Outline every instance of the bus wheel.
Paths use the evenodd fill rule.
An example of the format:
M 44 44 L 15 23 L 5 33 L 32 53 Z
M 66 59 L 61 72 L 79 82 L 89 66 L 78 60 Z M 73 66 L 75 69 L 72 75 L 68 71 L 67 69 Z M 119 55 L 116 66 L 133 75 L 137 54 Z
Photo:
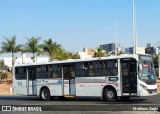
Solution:
M 116 101 L 117 97 L 117 95 L 115 89 L 111 88 L 106 88 L 104 91 L 104 100 L 106 100 L 110 102 L 112 102 Z
M 41 100 L 45 101 L 49 101 L 51 97 L 50 94 L 50 92 L 47 88 L 43 88 L 40 93 L 40 96 Z
M 120 97 L 120 99 L 124 101 L 127 101 L 131 98 L 129 97 Z

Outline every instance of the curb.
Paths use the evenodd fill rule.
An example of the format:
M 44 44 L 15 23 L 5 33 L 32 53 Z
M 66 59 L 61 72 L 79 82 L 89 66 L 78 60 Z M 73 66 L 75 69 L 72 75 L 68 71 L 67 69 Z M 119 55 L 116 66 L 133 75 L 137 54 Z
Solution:
M 0 96 L 17 96 L 14 94 L 0 94 Z

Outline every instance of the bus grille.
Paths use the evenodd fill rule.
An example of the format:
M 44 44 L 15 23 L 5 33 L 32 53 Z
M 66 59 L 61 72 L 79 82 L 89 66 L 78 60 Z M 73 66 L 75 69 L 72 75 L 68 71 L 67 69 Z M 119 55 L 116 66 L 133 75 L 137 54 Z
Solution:
M 151 94 L 157 93 L 157 89 L 147 89 L 150 95 Z

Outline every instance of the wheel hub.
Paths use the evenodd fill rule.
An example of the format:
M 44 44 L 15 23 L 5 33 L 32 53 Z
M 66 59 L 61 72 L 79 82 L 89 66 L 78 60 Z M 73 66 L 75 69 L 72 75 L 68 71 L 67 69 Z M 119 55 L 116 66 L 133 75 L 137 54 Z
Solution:
M 47 94 L 46 92 L 42 92 L 42 96 L 45 100 L 46 99 L 48 95 Z
M 109 98 L 113 98 L 114 95 L 112 91 L 109 91 L 107 94 L 107 95 Z

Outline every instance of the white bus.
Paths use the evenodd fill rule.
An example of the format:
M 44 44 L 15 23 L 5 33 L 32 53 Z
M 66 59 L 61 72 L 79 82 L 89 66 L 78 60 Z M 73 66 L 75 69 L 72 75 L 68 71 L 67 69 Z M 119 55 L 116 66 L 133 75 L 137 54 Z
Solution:
M 43 100 L 50 100 L 50 98 L 55 96 L 58 97 L 82 96 L 102 97 L 101 99 L 109 101 L 115 101 L 117 98 L 121 98 L 123 100 L 127 100 L 131 97 L 142 96 L 149 96 L 157 94 L 157 86 L 152 57 L 149 55 L 144 55 L 133 54 L 129 55 L 113 56 L 106 57 L 86 59 L 69 60 L 48 62 L 46 63 L 24 64 L 14 66 L 13 75 L 13 89 L 14 93 L 18 95 L 39 96 Z

